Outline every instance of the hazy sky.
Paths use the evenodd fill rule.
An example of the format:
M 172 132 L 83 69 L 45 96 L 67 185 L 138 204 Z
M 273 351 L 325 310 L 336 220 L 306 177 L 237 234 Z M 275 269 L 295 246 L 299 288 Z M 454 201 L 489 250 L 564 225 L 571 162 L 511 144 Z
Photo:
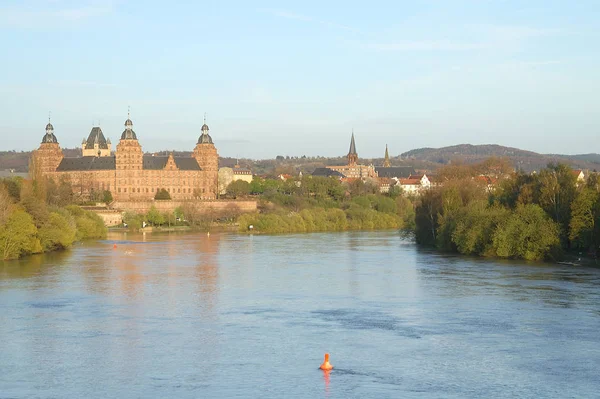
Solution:
M 39 145 L 50 110 L 55 133 L 62 147 L 76 147 L 97 122 L 116 146 L 130 105 L 131 119 L 144 150 L 192 149 L 199 135 L 204 111 L 220 155 L 261 158 L 279 155 L 345 155 L 353 128 L 360 157 L 382 156 L 387 142 L 392 156 L 417 147 L 494 143 L 542 152 L 573 153 L 600 152 L 600 2 L 596 0 L 490 0 L 330 1 L 326 0 L 280 1 L 220 1 L 0 0 L 0 150 L 30 150 Z

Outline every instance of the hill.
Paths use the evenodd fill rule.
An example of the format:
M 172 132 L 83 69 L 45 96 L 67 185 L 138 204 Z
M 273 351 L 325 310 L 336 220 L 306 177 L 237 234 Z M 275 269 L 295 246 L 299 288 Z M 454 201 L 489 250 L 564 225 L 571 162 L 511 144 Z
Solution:
M 438 148 L 425 148 L 415 149 L 401 154 L 401 158 L 410 161 L 410 160 L 430 162 L 440 164 L 446 164 L 459 161 L 467 163 L 472 163 L 479 162 L 490 157 L 502 157 L 510 159 L 514 166 L 519 169 L 529 172 L 541 169 L 551 162 L 562 162 L 568 164 L 574 168 L 594 170 L 600 170 L 600 154 L 563 155 L 559 154 L 541 154 L 534 152 L 492 144 L 482 145 L 460 144 L 460 145 Z

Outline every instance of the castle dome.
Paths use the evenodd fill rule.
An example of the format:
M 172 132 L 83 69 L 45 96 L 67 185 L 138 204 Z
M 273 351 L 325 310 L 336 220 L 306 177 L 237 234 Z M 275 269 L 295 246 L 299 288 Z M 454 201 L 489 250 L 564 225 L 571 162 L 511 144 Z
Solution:
M 58 143 L 56 136 L 54 134 L 54 130 L 53 126 L 49 121 L 46 127 L 46 133 L 42 139 L 42 143 Z
M 121 140 L 127 139 L 130 140 L 137 140 L 137 138 L 136 133 L 133 131 L 132 126 L 133 128 L 133 123 L 131 119 L 129 118 L 129 114 L 128 112 L 128 117 L 124 124 L 125 128 L 121 136 Z
M 204 117 L 204 123 L 201 128 L 201 130 L 202 134 L 200 136 L 198 140 L 198 144 L 214 144 L 210 135 L 209 134 L 209 128 L 207 124 L 206 123 L 206 114 Z

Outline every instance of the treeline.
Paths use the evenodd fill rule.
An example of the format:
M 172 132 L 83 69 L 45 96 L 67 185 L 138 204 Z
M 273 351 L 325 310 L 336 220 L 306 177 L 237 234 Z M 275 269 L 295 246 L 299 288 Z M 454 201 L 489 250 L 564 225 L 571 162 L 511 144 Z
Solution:
M 572 169 L 565 164 L 549 164 L 545 169 L 533 174 L 518 172 L 503 176 L 492 188 L 485 179 L 477 178 L 475 171 L 469 176 L 464 169 L 459 174 L 445 173 L 446 179 L 440 187 L 433 188 L 422 195 L 416 207 L 416 239 L 419 244 L 432 245 L 442 250 L 477 255 L 531 260 L 556 259 L 567 251 L 576 251 L 597 255 L 600 242 L 600 189 L 598 175 L 593 173 L 584 181 L 580 181 Z
M 75 205 L 69 204 L 67 199 L 73 194 L 63 191 L 61 196 L 56 185 L 50 181 L 42 180 L 27 181 L 20 178 L 11 178 L 0 180 L 0 256 L 4 259 L 14 259 L 26 255 L 68 248 L 76 241 L 88 238 L 102 238 L 106 236 L 106 229 L 101 218 L 94 213 L 86 211 Z
M 267 233 L 310 232 L 373 229 L 410 229 L 414 227 L 414 210 L 412 202 L 397 190 L 384 194 L 379 193 L 379 185 L 375 182 L 356 180 L 348 183 L 342 182 L 334 178 L 306 176 L 300 179 L 278 180 L 255 177 L 251 183 L 236 181 L 228 185 L 227 192 L 231 198 L 239 198 L 248 195 L 259 196 L 259 213 L 241 215 L 238 219 L 240 231 L 252 230 Z

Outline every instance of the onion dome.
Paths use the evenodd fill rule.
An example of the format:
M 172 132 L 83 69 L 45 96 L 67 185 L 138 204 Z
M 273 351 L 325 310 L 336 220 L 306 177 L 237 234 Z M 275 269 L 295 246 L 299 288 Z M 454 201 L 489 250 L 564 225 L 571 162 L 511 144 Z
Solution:
M 58 143 L 58 142 L 55 135 L 54 134 L 54 130 L 53 126 L 49 121 L 46 127 L 46 133 L 42 139 L 42 143 Z
M 206 123 L 206 114 L 204 118 L 204 123 L 201 128 L 201 132 L 202 132 L 198 140 L 198 144 L 213 144 L 212 138 L 209 134 L 209 128 L 207 124 Z
M 137 136 L 133 130 L 133 123 L 129 117 L 129 112 L 128 114 L 128 118 L 125 122 L 124 127 L 125 125 L 125 129 L 123 132 L 121 136 L 121 140 L 125 139 L 136 140 L 137 140 Z

